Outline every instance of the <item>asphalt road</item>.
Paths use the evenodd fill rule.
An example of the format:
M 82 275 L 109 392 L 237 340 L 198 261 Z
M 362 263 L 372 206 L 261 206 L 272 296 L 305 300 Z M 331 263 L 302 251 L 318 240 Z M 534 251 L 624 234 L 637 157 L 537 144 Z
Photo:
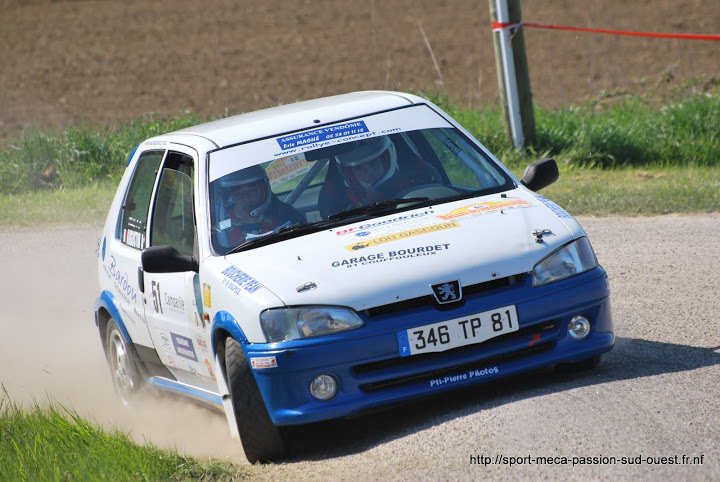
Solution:
M 617 345 L 594 370 L 577 374 L 537 374 L 423 401 L 373 415 L 311 426 L 292 432 L 293 457 L 284 463 L 262 467 L 247 467 L 254 478 L 278 480 L 416 480 L 523 479 L 578 480 L 599 479 L 720 480 L 720 218 L 719 214 L 638 218 L 580 218 L 604 267 L 609 271 Z M 97 289 L 96 248 L 100 227 L 70 227 L 47 230 L 0 230 L 0 262 L 4 271 L 0 293 L 0 379 L 11 399 L 17 403 L 57 401 L 104 426 L 128 431 L 137 439 L 197 456 L 219 455 L 246 464 L 238 443 L 230 440 L 224 419 L 200 408 L 165 402 L 130 412 L 121 408 L 115 399 L 94 323 L 92 308 Z

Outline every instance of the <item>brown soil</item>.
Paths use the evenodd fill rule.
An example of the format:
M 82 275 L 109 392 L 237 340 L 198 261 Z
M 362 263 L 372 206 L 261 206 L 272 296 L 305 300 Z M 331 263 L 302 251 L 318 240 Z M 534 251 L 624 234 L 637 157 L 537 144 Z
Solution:
M 155 113 L 174 115 L 190 109 L 202 117 L 215 117 L 308 98 L 366 89 L 443 91 L 458 102 L 480 105 L 497 100 L 498 87 L 488 1 L 459 0 L 396 0 L 376 1 L 258 0 L 224 1 L 161 0 L 145 1 L 0 0 L 0 139 L 8 139 L 30 126 L 63 128 L 70 122 L 105 126 Z M 546 107 L 581 102 L 584 97 L 620 87 L 644 92 L 670 68 L 675 79 L 703 78 L 706 82 L 720 74 L 717 58 L 719 42 L 619 36 L 528 28 L 524 29 L 534 100 Z M 540 2 L 536 0 L 523 3 L 523 18 L 529 22 L 623 30 L 688 33 L 720 33 L 720 7 L 704 0 L 613 0 Z

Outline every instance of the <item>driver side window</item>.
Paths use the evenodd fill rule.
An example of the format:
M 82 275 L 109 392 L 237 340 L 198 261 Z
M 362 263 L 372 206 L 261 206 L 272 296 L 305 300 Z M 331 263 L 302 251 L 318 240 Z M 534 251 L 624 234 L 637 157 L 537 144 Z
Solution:
M 189 155 L 173 152 L 169 152 L 163 167 L 153 210 L 150 241 L 150 246 L 167 245 L 172 246 L 182 254 L 192 256 L 194 251 L 195 235 L 195 224 L 193 208 L 193 160 Z

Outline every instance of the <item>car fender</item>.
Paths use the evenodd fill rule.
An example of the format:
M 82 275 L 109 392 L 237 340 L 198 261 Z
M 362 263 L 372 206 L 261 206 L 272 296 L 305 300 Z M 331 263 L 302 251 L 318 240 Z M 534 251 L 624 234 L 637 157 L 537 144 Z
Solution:
M 248 340 L 239 324 L 229 312 L 222 310 L 216 313 L 213 320 L 211 339 L 211 343 L 213 348 L 213 355 L 216 351 L 218 330 L 223 330 L 230 334 L 234 338 L 242 345 L 248 344 Z
M 116 300 L 113 294 L 107 290 L 103 290 L 100 296 L 96 300 L 94 309 L 95 311 L 95 318 L 96 326 L 100 329 L 99 320 L 99 313 L 100 309 L 105 309 L 116 322 L 120 330 L 124 340 L 128 344 L 132 344 L 133 342 L 122 318 L 119 312 Z

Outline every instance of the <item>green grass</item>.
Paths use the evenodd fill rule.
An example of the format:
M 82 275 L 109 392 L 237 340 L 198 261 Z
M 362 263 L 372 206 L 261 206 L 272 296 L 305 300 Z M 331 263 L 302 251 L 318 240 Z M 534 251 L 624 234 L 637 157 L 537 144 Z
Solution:
M 717 191 L 720 162 L 720 80 L 713 78 L 686 81 L 669 89 L 659 99 L 655 92 L 658 85 L 649 87 L 646 95 L 632 95 L 620 90 L 588 98 L 583 104 L 554 109 L 535 108 L 537 143 L 523 151 L 514 150 L 506 137 L 500 107 L 493 104 L 482 109 L 463 107 L 449 99 L 421 92 L 453 116 L 515 172 L 521 174 L 526 165 L 539 158 L 554 157 L 562 172 L 560 181 L 544 193 L 574 214 L 655 214 L 671 212 L 699 212 L 720 210 Z M 208 121 L 187 113 L 177 118 L 148 117 L 104 129 L 71 126 L 61 133 L 31 129 L 0 149 L 0 226 L 31 226 L 74 223 L 101 224 L 131 151 L 141 141 L 151 136 Z
M 0 194 L 0 226 L 25 227 L 44 227 L 54 225 L 80 224 L 97 225 L 103 225 L 116 188 L 116 183 L 106 181 L 89 186 L 64 189 L 31 191 L 24 194 Z
M 562 168 L 559 181 L 540 192 L 574 215 L 654 215 L 672 213 L 720 212 L 720 169 L 713 167 L 692 167 L 684 168 L 670 167 L 622 168 L 607 170 L 584 168 Z M 0 227 L 42 227 L 72 224 L 85 224 L 99 226 L 103 224 L 116 186 L 110 183 L 98 185 L 53 191 L 36 191 L 21 195 L 0 195 Z M 525 166 L 511 168 L 516 176 L 521 177 Z
M 627 216 L 646 215 L 658 215 L 672 213 L 720 212 L 720 169 L 712 167 L 689 167 L 685 168 L 671 167 L 652 167 L 647 169 L 629 168 L 609 170 L 587 169 L 571 169 L 561 172 L 559 181 L 541 191 L 542 195 L 551 199 L 574 215 L 623 215 Z
M 211 459 L 200 461 L 169 451 L 159 449 L 150 444 L 142 447 L 134 443 L 128 434 L 117 431 L 106 433 L 75 413 L 53 403 L 41 406 L 36 403 L 29 407 L 22 407 L 10 401 L 6 392 L 4 398 L 0 399 L 0 480 L 7 481 L 170 481 L 237 480 L 247 477 L 247 473 L 229 462 Z

